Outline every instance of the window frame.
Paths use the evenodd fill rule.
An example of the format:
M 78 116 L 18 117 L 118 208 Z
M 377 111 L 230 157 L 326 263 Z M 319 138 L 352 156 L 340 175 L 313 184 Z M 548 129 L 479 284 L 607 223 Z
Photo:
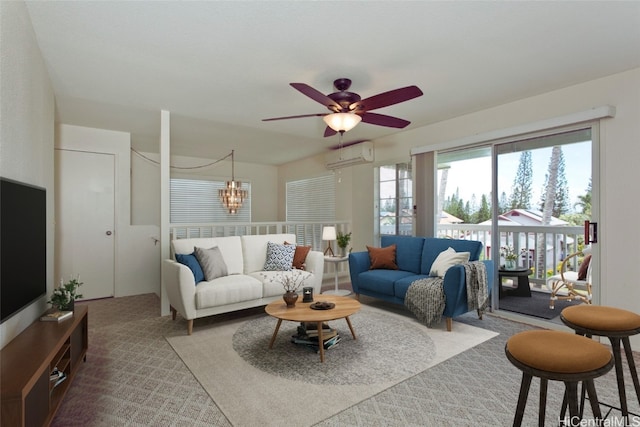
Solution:
M 376 168 L 376 179 L 377 183 L 376 190 L 376 223 L 377 233 L 379 237 L 383 235 L 413 235 L 414 224 L 413 187 L 412 162 L 398 162 L 393 164 L 381 165 Z M 391 215 L 382 215 L 384 205 L 389 203 L 391 200 L 394 205 L 393 216 L 395 220 L 393 226 L 393 233 L 383 232 L 383 227 L 386 227 L 382 223 L 383 218 L 387 218 Z M 392 183 L 393 189 L 393 197 L 383 197 L 384 193 L 382 188 L 385 183 Z M 382 168 L 393 168 L 394 174 L 393 179 L 383 179 Z

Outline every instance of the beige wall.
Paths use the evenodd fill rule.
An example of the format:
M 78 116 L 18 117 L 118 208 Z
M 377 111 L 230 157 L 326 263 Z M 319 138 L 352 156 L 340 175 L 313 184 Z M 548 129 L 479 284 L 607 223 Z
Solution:
M 37 318 L 47 307 L 46 302 L 53 289 L 54 205 L 54 159 L 53 155 L 54 139 L 54 96 L 49 77 L 33 32 L 29 16 L 23 2 L 10 2 L 0 1 L 0 96 L 2 101 L 0 115 L 0 175 L 11 179 L 46 188 L 47 194 L 47 294 L 12 318 L 4 322 L 0 327 L 0 348 L 6 344 Z

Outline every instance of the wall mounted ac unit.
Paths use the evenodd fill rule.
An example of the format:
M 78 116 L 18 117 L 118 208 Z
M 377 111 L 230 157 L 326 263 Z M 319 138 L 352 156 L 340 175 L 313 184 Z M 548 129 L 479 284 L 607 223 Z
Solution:
M 354 145 L 335 150 L 327 154 L 325 160 L 326 168 L 332 170 L 346 167 L 354 165 L 373 162 L 374 156 L 373 143 L 369 141 L 366 141 L 359 144 Z

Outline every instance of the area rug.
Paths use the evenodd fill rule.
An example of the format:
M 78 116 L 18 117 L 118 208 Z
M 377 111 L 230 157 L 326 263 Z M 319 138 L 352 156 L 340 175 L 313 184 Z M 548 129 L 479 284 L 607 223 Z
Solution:
M 320 363 L 319 355 L 306 347 L 293 344 L 290 337 L 296 333 L 298 323 L 283 322 L 273 348 L 269 350 L 268 345 L 277 320 L 262 314 L 196 328 L 191 336 L 170 336 L 166 339 L 210 396 L 233 425 L 240 426 L 258 425 L 269 426 L 307 426 L 312 425 L 497 335 L 497 333 L 460 323 L 454 322 L 453 332 L 446 332 L 444 325 L 434 328 L 427 328 L 412 317 L 363 305 L 362 310 L 350 317 L 358 340 L 353 339 L 344 319 L 329 322 L 330 326 L 338 330 L 341 340 L 338 345 L 325 352 L 325 363 Z
M 531 297 L 509 296 L 502 297 L 499 302 L 499 309 L 541 318 L 549 320 L 554 318 L 560 315 L 561 312 L 564 308 L 581 303 L 577 301 L 555 300 L 554 309 L 549 308 L 550 297 L 548 293 L 531 291 Z

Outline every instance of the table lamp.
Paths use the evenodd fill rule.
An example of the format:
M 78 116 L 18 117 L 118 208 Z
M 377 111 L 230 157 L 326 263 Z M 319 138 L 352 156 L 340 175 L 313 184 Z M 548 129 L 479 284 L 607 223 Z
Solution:
M 334 226 L 324 226 L 323 229 L 322 240 L 325 240 L 329 242 L 327 248 L 324 253 L 324 255 L 330 254 L 330 256 L 335 256 L 332 250 L 331 245 L 331 241 L 337 240 L 336 229 Z

